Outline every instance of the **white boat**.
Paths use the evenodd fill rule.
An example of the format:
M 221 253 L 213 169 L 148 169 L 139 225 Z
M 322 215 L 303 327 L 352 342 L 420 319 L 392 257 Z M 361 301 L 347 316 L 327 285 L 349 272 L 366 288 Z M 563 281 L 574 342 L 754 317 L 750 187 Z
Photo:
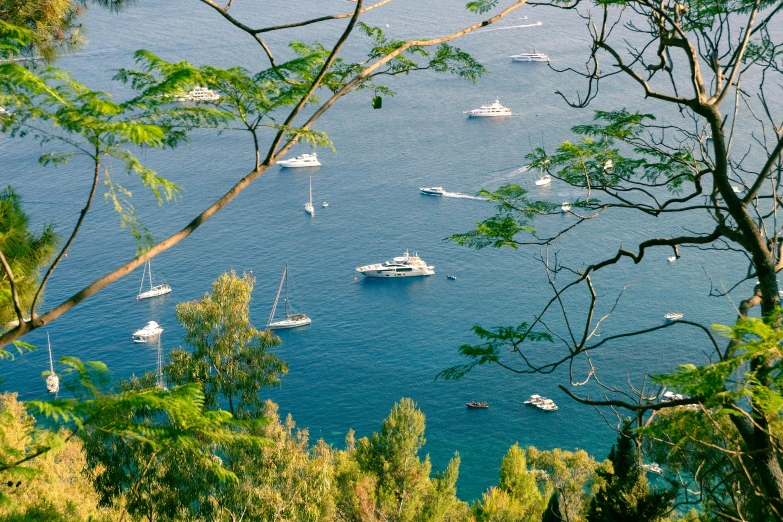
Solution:
M 328 207 L 328 203 L 326 202 L 324 202 L 322 206 L 324 208 Z
M 309 200 L 305 205 L 304 207 L 306 212 L 310 214 L 312 216 L 314 216 L 314 207 L 312 201 L 312 179 L 310 176 L 310 196 Z
M 534 405 L 543 400 L 544 398 L 537 394 L 532 394 L 529 399 L 524 401 L 524 404 L 529 405 Z
M 132 335 L 133 341 L 139 343 L 144 343 L 148 341 L 148 339 L 153 338 L 159 335 L 163 332 L 163 328 L 159 324 L 154 321 L 150 321 L 142 328 L 136 331 Z
M 422 194 L 436 196 L 441 196 L 445 194 L 445 190 L 441 187 L 420 187 L 420 191 Z
M 651 463 L 647 464 L 642 464 L 641 466 L 642 470 L 648 473 L 654 473 L 663 476 L 664 472 L 660 465 L 656 463 Z
M 564 213 L 566 213 L 570 211 L 571 209 L 571 203 L 567 201 L 564 201 L 561 205 L 561 211 Z
M 144 269 L 140 288 L 137 296 L 137 300 L 155 297 L 170 293 L 172 290 L 169 285 L 164 283 L 156 285 L 153 282 L 153 278 L 151 270 L 151 264 L 150 259 L 146 261 Z M 145 276 L 149 273 L 149 290 L 143 291 Z
M 321 165 L 317 158 L 315 151 L 311 154 L 303 154 L 294 158 L 283 160 L 275 162 L 282 167 L 288 168 L 307 167 L 315 167 Z
M 667 258 L 668 262 L 673 263 L 677 260 L 677 256 L 672 255 Z
M 287 265 L 286 263 L 278 290 L 267 324 L 267 329 L 273 330 L 294 328 L 311 324 L 311 319 L 303 313 L 298 313 L 293 310 L 288 296 L 289 290 L 287 271 Z M 275 322 L 274 318 L 278 302 L 285 283 L 285 291 L 284 302 L 285 314 L 284 319 Z
M 513 114 L 510 109 L 501 105 L 498 98 L 495 102 L 489 105 L 483 105 L 478 109 L 469 110 L 463 112 L 470 117 L 492 117 L 509 116 Z
M 684 316 L 684 314 L 679 312 L 672 312 L 664 315 L 664 318 L 668 321 L 674 321 L 682 319 Z
M 542 186 L 547 185 L 551 183 L 552 177 L 548 174 L 544 175 L 535 181 L 535 185 L 538 186 Z
M 742 190 L 739 186 L 733 185 L 732 184 L 732 189 L 734 193 L 741 193 L 742 191 Z
M 522 53 L 515 55 L 510 56 L 511 60 L 517 62 L 549 62 L 550 58 L 545 54 L 535 50 L 532 52 Z
M 216 91 L 200 86 L 195 86 L 192 90 L 174 97 L 175 101 L 184 102 L 216 101 L 220 99 L 220 95 Z
M 50 370 L 49 374 L 45 379 L 47 390 L 51 393 L 56 394 L 59 390 L 59 379 L 54 370 L 52 353 L 49 335 L 47 331 L 47 336 L 48 348 L 50 363 Z
M 387 277 L 404 277 L 427 276 L 435 274 L 434 266 L 429 266 L 416 254 L 410 256 L 407 249 L 403 256 L 394 257 L 392 261 L 388 261 L 381 263 L 357 267 L 356 270 L 367 277 L 376 277 L 380 278 Z

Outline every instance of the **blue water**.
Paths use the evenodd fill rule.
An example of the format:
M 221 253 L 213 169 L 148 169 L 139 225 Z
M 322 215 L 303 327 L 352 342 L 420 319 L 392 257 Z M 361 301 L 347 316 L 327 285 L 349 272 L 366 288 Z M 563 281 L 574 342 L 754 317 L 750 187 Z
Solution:
M 468 193 L 516 182 L 557 203 L 580 195 L 559 184 L 535 189 L 533 174 L 517 172 L 530 148 L 570 139 L 569 127 L 591 120 L 590 110 L 571 110 L 552 92 L 565 85 L 575 93 L 578 81 L 555 74 L 543 65 L 511 63 L 507 55 L 536 48 L 551 55 L 556 65 L 578 65 L 584 47 L 582 20 L 553 11 L 521 8 L 503 26 L 543 22 L 542 26 L 473 34 L 457 42 L 491 71 L 475 85 L 451 76 L 420 73 L 388 81 L 398 95 L 385 99 L 383 111 L 370 109 L 371 92 L 343 98 L 316 126 L 332 138 L 337 151 L 319 150 L 322 168 L 294 170 L 271 169 L 190 238 L 153 260 L 153 270 L 175 289 L 163 298 L 135 302 L 142 270 L 111 285 L 49 326 L 54 353 L 107 362 L 117 379 L 155 369 L 155 351 L 131 342 L 130 333 L 152 319 L 163 325 L 165 351 L 179 346 L 182 332 L 174 320 L 174 304 L 202 296 L 223 270 L 251 271 L 257 279 L 251 313 L 256 326 L 265 324 L 285 262 L 290 266 L 293 304 L 313 318 L 312 326 L 280 333 L 283 343 L 276 353 L 291 365 L 282 388 L 265 393 L 312 435 L 339 446 L 350 427 L 361 437 L 376 431 L 396 400 L 411 396 L 427 416 L 427 446 L 435 468 L 440 470 L 457 450 L 462 458 L 458 495 L 470 500 L 496 482 L 500 460 L 511 444 L 585 449 L 602 459 L 615 436 L 596 412 L 571 401 L 556 387 L 570 378 L 565 367 L 551 375 L 518 375 L 493 367 L 481 368 L 459 382 L 434 381 L 436 373 L 459 362 L 457 346 L 476 341 L 470 327 L 509 325 L 531 320 L 550 294 L 537 249 L 473 251 L 443 240 L 450 234 L 467 231 L 493 211 L 489 202 L 420 196 L 418 186 L 442 185 L 449 191 Z M 265 66 L 260 48 L 197 1 L 141 2 L 118 16 L 93 8 L 86 19 L 90 44 L 84 51 L 59 63 L 92 88 L 124 91 L 110 80 L 116 68 L 132 66 L 132 51 L 144 47 L 168 59 L 256 68 Z M 659 324 L 664 313 L 676 309 L 705 324 L 730 322 L 735 314 L 729 299 L 708 299 L 708 273 L 717 283 L 744 269 L 742 258 L 713 260 L 709 252 L 688 249 L 676 264 L 667 263 L 668 250 L 650 251 L 640 266 L 626 261 L 595 276 L 601 314 L 607 312 L 624 286 L 628 285 L 616 311 L 600 329 L 602 336 Z M 144 153 L 146 163 L 185 188 L 179 201 L 158 207 L 151 195 L 118 169 L 113 176 L 133 189 L 133 204 L 157 240 L 175 231 L 250 170 L 253 160 L 250 138 L 242 134 L 198 131 L 190 144 L 174 151 Z M 3 137 L 0 141 L 0 183 L 13 185 L 21 194 L 36 227 L 53 220 L 62 235 L 69 233 L 89 188 L 90 168 L 82 159 L 57 169 L 37 166 L 38 144 Z M 133 258 L 135 245 L 108 204 L 98 198 L 75 244 L 47 287 L 47 307 L 62 301 L 98 276 Z M 601 379 L 618 386 L 647 372 L 669 371 L 685 360 L 703 360 L 701 337 L 694 330 L 681 328 L 609 345 L 594 355 Z M 562 239 L 555 250 L 574 267 L 598 260 L 621 245 L 633 249 L 638 240 L 705 225 L 615 212 L 584 225 L 582 233 Z M 476 19 L 452 2 L 421 3 L 407 0 L 368 13 L 367 22 L 386 25 L 393 38 L 444 33 Z M 406 249 L 417 252 L 438 271 L 434 277 L 392 281 L 354 280 L 354 267 L 400 255 Z M 46 368 L 45 349 L 3 364 L 4 389 L 19 391 L 22 400 L 46 397 L 40 372 Z M 244 11 L 259 24 L 303 19 L 354 5 L 335 0 L 301 3 L 296 13 L 284 16 L 272 4 L 264 13 Z M 279 60 L 292 56 L 281 44 L 288 39 L 334 41 L 343 21 L 269 36 Z M 496 96 L 516 114 L 502 121 L 467 120 L 461 112 L 492 101 Z M 605 86 L 596 108 L 612 108 L 641 99 L 634 85 Z M 548 415 L 521 403 L 531 392 L 555 397 L 561 410 Z M 587 295 L 582 289 L 567 296 L 566 303 L 579 329 Z M 537 226 L 544 235 L 569 222 L 573 217 L 559 216 Z M 538 347 L 540 361 L 563 353 L 561 344 Z M 312 175 L 315 218 L 302 212 Z M 490 402 L 489 410 L 468 411 L 463 404 L 473 398 Z M 37 330 L 24 339 L 44 347 L 47 333 Z M 354 57 L 366 42 L 358 35 L 345 52 Z M 583 379 L 584 366 L 575 366 L 574 380 Z M 549 319 L 554 328 L 563 323 L 556 314 Z M 294 153 L 309 152 L 308 146 L 296 145 Z

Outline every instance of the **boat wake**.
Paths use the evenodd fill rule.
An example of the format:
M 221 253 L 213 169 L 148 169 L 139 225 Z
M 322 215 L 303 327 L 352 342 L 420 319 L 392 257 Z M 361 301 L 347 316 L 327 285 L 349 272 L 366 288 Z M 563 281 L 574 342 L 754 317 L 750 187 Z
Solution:
M 469 199 L 485 201 L 489 198 L 479 196 L 475 196 L 456 192 L 444 192 L 441 197 L 446 197 L 466 199 Z
M 531 24 L 526 24 L 500 27 L 484 29 L 476 32 L 476 33 L 480 33 L 512 29 L 523 28 L 535 27 L 542 26 L 543 22 L 539 21 Z

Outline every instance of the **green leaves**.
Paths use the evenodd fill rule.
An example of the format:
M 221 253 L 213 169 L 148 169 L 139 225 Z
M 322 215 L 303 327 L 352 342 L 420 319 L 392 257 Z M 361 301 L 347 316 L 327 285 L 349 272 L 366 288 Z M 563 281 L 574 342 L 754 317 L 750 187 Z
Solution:
M 478 345 L 462 344 L 458 351 L 464 357 L 472 360 L 465 364 L 454 366 L 440 372 L 436 378 L 442 378 L 446 380 L 458 380 L 462 378 L 476 367 L 489 363 L 501 363 L 503 354 L 510 352 L 519 352 L 522 343 L 553 343 L 553 338 L 549 333 L 533 331 L 527 322 L 514 327 L 497 327 L 489 330 L 477 325 L 472 328 L 473 332 L 484 342 Z

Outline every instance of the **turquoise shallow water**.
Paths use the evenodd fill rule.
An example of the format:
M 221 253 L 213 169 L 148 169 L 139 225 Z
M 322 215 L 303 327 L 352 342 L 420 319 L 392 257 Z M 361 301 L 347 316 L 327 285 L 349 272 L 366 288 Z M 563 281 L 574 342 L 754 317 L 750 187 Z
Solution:
M 543 26 L 487 32 L 469 36 L 458 43 L 486 65 L 490 73 L 475 85 L 454 77 L 424 73 L 389 80 L 396 93 L 379 112 L 370 108 L 371 93 L 359 93 L 341 100 L 317 125 L 333 139 L 337 152 L 318 151 L 323 167 L 301 171 L 272 168 L 191 238 L 154 259 L 153 267 L 175 290 L 165 298 L 135 302 L 142 270 L 115 283 L 76 308 L 48 328 L 56 354 L 107 362 L 118 378 L 154 369 L 156 353 L 131 342 L 130 333 L 152 319 L 164 325 L 163 343 L 167 351 L 179 345 L 182 332 L 174 321 L 174 303 L 200 297 L 224 270 L 252 271 L 257 279 L 251 315 L 258 326 L 266 321 L 285 262 L 290 266 L 293 302 L 314 319 L 310 327 L 280 333 L 283 343 L 277 353 L 291 365 L 282 387 L 267 394 L 312 435 L 339 446 L 350 427 L 361 437 L 377 430 L 396 400 L 411 396 L 428 417 L 427 446 L 435 469 L 442 469 L 456 450 L 462 456 L 459 495 L 471 499 L 496 482 L 500 459 L 511 444 L 586 449 L 602 459 L 614 437 L 598 414 L 567 399 L 556 387 L 569 379 L 565 370 L 551 375 L 518 375 L 495 368 L 481 368 L 458 383 L 433 380 L 438 371 L 459 362 L 457 346 L 474 340 L 471 325 L 498 326 L 530 321 L 549 292 L 537 250 L 473 251 L 442 240 L 453 233 L 467 231 L 492 211 L 490 204 L 476 200 L 420 196 L 418 186 L 442 185 L 449 191 L 472 193 L 513 181 L 556 203 L 579 195 L 557 184 L 536 190 L 533 175 L 517 172 L 531 146 L 552 146 L 569 137 L 568 127 L 591 119 L 591 112 L 568 109 L 552 91 L 579 85 L 539 64 L 510 63 L 508 55 L 535 48 L 551 55 L 557 66 L 579 64 L 581 21 L 550 11 L 525 8 L 503 23 L 507 26 L 543 21 Z M 197 1 L 141 2 L 117 16 L 93 8 L 88 15 L 89 48 L 59 63 L 92 88 L 123 90 L 109 81 L 114 70 L 132 65 L 132 51 L 144 47 L 169 59 L 257 68 L 264 65 L 260 49 Z M 728 299 L 708 299 L 709 283 L 705 270 L 718 282 L 742 266 L 694 249 L 672 266 L 666 262 L 667 251 L 652 252 L 639 267 L 625 261 L 594 278 L 604 312 L 627 284 L 617 312 L 602 326 L 602 335 L 660 323 L 663 314 L 675 308 L 706 324 L 732 321 L 733 309 Z M 198 131 L 189 147 L 142 155 L 149 165 L 185 188 L 180 201 L 160 207 L 130 178 L 136 208 L 156 238 L 166 237 L 220 195 L 253 166 L 249 137 L 239 134 Z M 63 234 L 73 225 L 89 185 L 89 172 L 80 160 L 56 169 L 37 166 L 38 144 L 4 138 L 0 139 L 0 182 L 17 187 L 36 225 L 54 219 Z M 107 203 L 98 200 L 74 246 L 48 287 L 47 304 L 54 304 L 133 256 L 134 245 Z M 604 381 L 622 385 L 628 376 L 671 370 L 678 362 L 702 356 L 697 334 L 684 329 L 610 345 L 594 355 Z M 700 226 L 698 222 L 678 223 L 662 218 L 654 222 L 618 212 L 585 225 L 583 234 L 564 239 L 556 249 L 575 266 L 594 261 L 621 244 L 630 246 L 642 238 Z M 393 37 L 440 34 L 473 20 L 456 2 L 421 3 L 410 0 L 371 12 L 368 23 L 387 24 Z M 392 281 L 354 280 L 356 266 L 399 256 L 407 247 L 437 268 L 435 277 Z M 44 350 L 3 365 L 4 388 L 19 391 L 22 399 L 44 398 Z M 334 40 L 342 24 L 334 23 L 270 37 L 282 58 L 291 55 L 280 47 L 285 38 Z M 516 114 L 501 121 L 467 120 L 461 112 L 492 101 L 496 96 Z M 546 414 L 521 404 L 531 392 L 553 396 L 561 408 L 556 414 Z M 612 107 L 640 97 L 638 92 L 608 85 L 598 107 Z M 300 19 L 347 6 L 336 0 L 304 3 L 292 17 Z M 303 211 L 311 175 L 315 202 L 329 201 L 311 220 Z M 272 6 L 266 13 L 245 12 L 267 24 L 284 20 Z M 490 409 L 470 412 L 463 404 L 473 399 L 490 401 Z M 566 303 L 577 313 L 588 297 L 576 292 Z M 549 232 L 573 218 L 560 215 L 540 229 Z M 25 340 L 45 346 L 46 333 L 30 334 Z M 555 344 L 541 349 L 543 359 L 561 348 Z M 360 46 L 351 43 L 346 53 L 355 55 Z M 310 151 L 298 144 L 295 153 Z

